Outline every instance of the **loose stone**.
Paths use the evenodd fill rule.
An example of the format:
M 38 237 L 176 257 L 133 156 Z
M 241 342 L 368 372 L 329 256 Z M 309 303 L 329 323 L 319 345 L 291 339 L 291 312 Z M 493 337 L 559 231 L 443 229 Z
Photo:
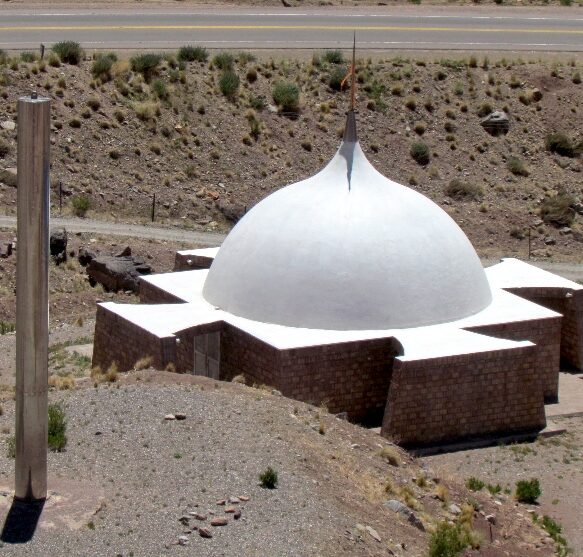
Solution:
M 225 526 L 228 524 L 228 520 L 226 518 L 222 517 L 216 517 L 211 520 L 211 526 L 217 527 L 220 526 Z
M 211 532 L 208 528 L 202 527 L 200 527 L 199 530 L 199 535 L 204 538 L 212 538 L 213 536 Z

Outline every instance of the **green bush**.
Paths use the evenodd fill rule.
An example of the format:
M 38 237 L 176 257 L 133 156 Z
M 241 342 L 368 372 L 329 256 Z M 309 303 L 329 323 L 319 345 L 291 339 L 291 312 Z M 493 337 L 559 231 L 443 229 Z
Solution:
M 477 201 L 483 197 L 483 191 L 480 186 L 464 182 L 458 179 L 453 179 L 445 189 L 445 194 L 454 199 L 462 201 L 472 200 Z
M 192 46 L 184 46 L 179 49 L 177 57 L 179 61 L 188 62 L 196 61 L 201 62 L 206 62 L 208 59 L 208 51 L 204 47 L 196 46 Z
M 331 64 L 340 64 L 344 63 L 344 57 L 342 51 L 338 50 L 328 50 L 324 52 L 323 57 L 324 61 Z
M 169 96 L 167 85 L 162 79 L 157 79 L 152 82 L 151 87 L 152 91 L 156 97 L 162 100 L 166 100 Z
M 342 87 L 342 83 L 347 74 L 348 69 L 344 66 L 339 66 L 334 68 L 330 75 L 328 80 L 328 84 L 332 90 L 340 91 Z
M 482 117 L 482 118 L 487 116 L 492 113 L 493 109 L 491 105 L 488 103 L 483 103 L 479 108 L 477 112 L 478 116 Z
M 9 58 L 8 54 L 2 49 L 0 49 L 0 64 L 5 65 L 7 62 Z
M 63 41 L 55 43 L 52 47 L 52 51 L 57 54 L 61 62 L 74 65 L 78 65 L 81 60 L 82 60 L 84 53 L 79 43 L 74 41 Z
M 260 484 L 262 488 L 272 489 L 276 488 L 278 483 L 278 475 L 277 471 L 270 466 L 268 466 L 266 470 L 259 475 Z
M 576 201 L 573 196 L 566 193 L 560 193 L 552 197 L 545 198 L 541 204 L 540 209 L 541 218 L 547 223 L 551 223 L 560 226 L 570 226 L 575 218 L 575 212 L 572 206 Z
M 220 78 L 219 83 L 219 87 L 224 96 L 228 98 L 233 99 L 236 95 L 238 91 L 240 83 L 239 77 L 235 71 L 228 69 L 223 72 Z
M 538 479 L 532 479 L 530 480 L 520 480 L 516 483 L 516 487 L 515 496 L 516 500 L 522 503 L 534 504 L 540 496 L 542 492 L 541 491 L 540 484 Z
M 106 54 L 101 54 L 97 55 L 93 63 L 92 68 L 92 73 L 95 78 L 100 80 L 104 82 L 111 80 L 111 70 L 113 63 L 117 60 L 117 56 L 113 53 L 108 53 Z
M 430 152 L 429 147 L 424 143 L 420 142 L 416 142 L 411 145 L 410 154 L 415 161 L 419 164 L 423 166 L 429 164 L 430 160 Z
M 299 111 L 299 88 L 295 83 L 289 82 L 279 82 L 274 85 L 272 94 L 274 102 L 280 107 L 281 112 L 293 115 L 296 115 Z
M 7 450 L 6 456 L 11 459 L 15 459 L 16 455 L 16 440 L 14 435 L 13 435 L 9 437 L 8 437 L 6 442 L 7 448 L 6 446 Z
M 581 143 L 577 145 L 568 138 L 564 133 L 559 132 L 550 134 L 546 137 L 545 146 L 547 150 L 562 156 L 573 158 L 577 157 L 583 149 L 583 144 Z
M 431 535 L 429 549 L 429 557 L 456 557 L 469 545 L 467 537 L 459 525 L 455 525 L 445 522 L 441 522 L 438 526 L 435 532 Z
M 507 163 L 507 167 L 512 174 L 525 177 L 529 175 L 529 172 L 524 164 L 522 160 L 516 157 L 510 157 Z
M 130 58 L 130 64 L 132 71 L 141 73 L 146 81 L 148 83 L 156 72 L 159 65 L 162 59 L 162 55 L 155 53 L 145 53 Z
M 37 54 L 33 52 L 26 51 L 20 53 L 20 60 L 26 63 L 30 63 L 35 62 L 37 58 Z
M 5 334 L 14 332 L 16 328 L 14 323 L 2 321 L 0 319 L 0 335 L 4 335 Z
M 75 215 L 79 217 L 85 217 L 86 213 L 90 207 L 90 201 L 88 197 L 82 196 L 72 198 L 73 211 Z
M 234 62 L 234 58 L 232 54 L 228 52 L 222 52 L 214 56 L 213 61 L 213 66 L 219 69 L 224 71 L 232 69 Z
M 478 491 L 482 490 L 485 485 L 485 483 L 479 479 L 474 477 L 471 477 L 466 480 L 465 484 L 468 489 L 472 491 Z
M 249 99 L 249 106 L 254 109 L 260 111 L 264 109 L 267 105 L 266 99 L 262 96 L 257 96 L 251 95 Z
M 48 446 L 51 451 L 58 452 L 62 452 L 67 444 L 66 427 L 67 425 L 64 408 L 58 403 L 54 403 L 48 405 Z

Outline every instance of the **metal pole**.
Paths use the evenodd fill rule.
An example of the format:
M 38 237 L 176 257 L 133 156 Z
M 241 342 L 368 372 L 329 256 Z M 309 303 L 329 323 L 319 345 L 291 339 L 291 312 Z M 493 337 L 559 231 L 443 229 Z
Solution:
M 59 184 L 59 215 L 63 214 L 62 213 L 62 182 L 60 179 Z
M 49 235 L 49 161 L 50 99 L 39 98 L 34 91 L 30 97 L 22 97 L 18 100 L 17 211 L 17 227 L 18 249 L 17 253 L 16 348 L 16 428 L 15 499 L 30 501 L 46 499 L 47 489 L 48 363 L 48 267 Z
M 156 196 L 154 192 L 153 197 L 151 211 L 151 221 L 154 222 L 155 218 L 155 212 L 156 200 Z
M 528 231 L 528 258 L 530 261 L 531 257 L 531 227 L 529 224 Z

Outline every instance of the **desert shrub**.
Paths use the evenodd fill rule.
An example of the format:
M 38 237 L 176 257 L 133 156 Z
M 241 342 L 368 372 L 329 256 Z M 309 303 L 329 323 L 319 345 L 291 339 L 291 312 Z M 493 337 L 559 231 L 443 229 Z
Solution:
M 384 459 L 392 466 L 398 467 L 401 463 L 400 456 L 398 450 L 395 448 L 387 445 L 381 449 L 379 455 Z
M 5 65 L 7 62 L 9 58 L 8 54 L 2 49 L 0 49 L 0 64 Z
M 83 196 L 73 197 L 72 201 L 73 211 L 76 216 L 80 217 L 84 217 L 90 207 L 90 201 L 88 197 Z
M 232 69 L 234 62 L 234 58 L 232 54 L 228 52 L 222 52 L 216 55 L 215 55 L 212 61 L 214 67 L 224 71 Z
M 0 137 L 0 158 L 3 158 L 10 153 L 11 149 L 10 144 L 4 139 Z
M 16 440 L 14 435 L 8 437 L 6 443 L 6 450 L 7 450 L 6 454 L 7 458 L 14 459 L 15 459 L 16 455 Z
M 267 103 L 265 98 L 261 96 L 257 96 L 251 95 L 249 99 L 249 106 L 254 109 L 257 110 L 261 111 L 262 110 L 266 107 Z
M 113 53 L 109 53 L 105 54 L 99 54 L 95 59 L 92 66 L 92 75 L 97 79 L 99 79 L 103 82 L 111 80 L 111 70 L 113 65 L 117 60 L 117 56 Z
M 417 106 L 415 98 L 411 97 L 408 97 L 405 102 L 405 106 L 410 110 L 415 110 Z
M 562 526 L 557 522 L 547 515 L 543 515 L 542 519 L 535 513 L 533 516 L 533 521 L 541 526 L 557 544 L 557 555 L 566 556 L 572 552 L 567 547 L 567 541 L 562 535 Z
M 240 83 L 239 77 L 235 71 L 228 69 L 223 72 L 219 80 L 219 87 L 224 96 L 231 99 L 235 97 L 238 91 Z
M 333 69 L 329 76 L 328 80 L 328 84 L 331 89 L 335 91 L 340 91 L 342 88 L 342 83 L 347 74 L 347 68 L 344 66 L 338 66 Z
M 423 122 L 416 122 L 414 126 L 414 130 L 418 135 L 422 135 L 425 133 L 426 129 L 426 124 Z
M 513 174 L 519 176 L 528 176 L 529 172 L 526 167 L 523 161 L 516 157 L 511 157 L 508 159 L 507 166 L 508 170 Z
M 201 62 L 206 62 L 208 59 L 208 52 L 205 47 L 195 46 L 184 46 L 179 49 L 177 57 L 179 61 L 188 62 L 196 61 Z
M 255 68 L 251 68 L 247 71 L 246 76 L 246 78 L 249 83 L 253 83 L 257 80 L 258 76 L 258 72 Z
M 67 423 L 64 408 L 58 403 L 54 403 L 48 405 L 48 445 L 49 449 L 55 452 L 62 452 L 66 446 L 67 442 L 66 429 Z
M 456 557 L 469 545 L 465 533 L 459 525 L 450 524 L 446 522 L 441 522 L 433 534 L 431 535 L 429 547 L 429 557 Z
M 463 201 L 470 200 L 479 201 L 483 196 L 483 190 L 479 185 L 463 182 L 458 179 L 452 179 L 445 189 L 445 194 L 454 199 Z
M 567 226 L 571 225 L 575 217 L 575 212 L 572 206 L 575 202 L 575 199 L 570 195 L 563 192 L 551 197 L 545 198 L 541 204 L 540 209 L 541 218 L 547 223 L 551 223 L 560 226 Z
M 95 97 L 90 97 L 87 101 L 87 106 L 89 106 L 92 110 L 96 111 L 100 108 L 101 104 L 99 98 Z
M 325 62 L 332 64 L 340 64 L 344 63 L 344 57 L 342 51 L 338 50 L 328 50 L 324 52 L 322 57 Z
M 155 79 L 151 85 L 151 89 L 154 95 L 158 98 L 162 100 L 166 100 L 169 96 L 168 88 L 165 82 L 160 79 Z
M 261 487 L 269 489 L 273 489 L 277 487 L 278 481 L 278 475 L 277 471 L 270 466 L 268 466 L 265 471 L 262 472 L 259 476 L 260 483 Z
M 299 88 L 295 83 L 289 82 L 279 82 L 274 85 L 272 94 L 274 102 L 278 105 L 283 113 L 297 114 L 299 110 Z
M 530 480 L 519 480 L 516 484 L 515 499 L 521 503 L 534 504 L 540 496 L 542 492 L 541 491 L 539 480 L 535 478 Z
M 256 56 L 249 52 L 243 51 L 242 51 L 237 54 L 237 60 L 240 65 L 244 66 L 249 63 L 252 62 L 256 61 Z
M 477 112 L 478 116 L 483 117 L 485 117 L 492 113 L 493 109 L 491 105 L 488 103 L 483 103 L 479 108 Z
M 411 145 L 410 152 L 411 157 L 419 164 L 423 166 L 429 164 L 430 160 L 430 152 L 429 147 L 424 143 L 420 142 L 416 142 Z
M 69 64 L 76 65 L 82 60 L 84 53 L 79 43 L 74 41 L 62 41 L 56 43 L 52 46 L 52 50 L 58 57 L 61 62 Z M 50 59 L 49 60 L 49 64 L 53 65 Z
M 579 72 L 575 72 L 572 77 L 572 82 L 575 84 L 581 84 L 582 80 L 581 81 L 581 76 Z
M 136 115 L 140 120 L 145 121 L 152 120 L 155 116 L 159 114 L 159 107 L 157 103 L 151 102 L 143 102 L 139 103 L 135 103 L 134 108 Z
M 155 53 L 145 53 L 134 56 L 130 58 L 130 66 L 133 71 L 142 74 L 146 82 L 149 82 L 150 80 L 156 72 L 159 65 L 162 59 L 162 55 Z
M 545 142 L 545 146 L 548 151 L 564 156 L 572 158 L 577 157 L 579 153 L 583 150 L 583 146 L 581 143 L 577 145 L 568 137 L 564 133 L 558 132 L 547 135 Z
M 472 491 L 480 491 L 485 485 L 485 483 L 479 479 L 474 477 L 471 477 L 466 480 L 465 484 L 468 489 Z
M 14 332 L 16 328 L 14 323 L 10 322 L 7 322 L 0 320 L 0 335 L 3 335 L 9 333 Z
M 20 53 L 20 60 L 26 63 L 31 63 L 37 60 L 37 54 L 33 52 L 27 51 Z

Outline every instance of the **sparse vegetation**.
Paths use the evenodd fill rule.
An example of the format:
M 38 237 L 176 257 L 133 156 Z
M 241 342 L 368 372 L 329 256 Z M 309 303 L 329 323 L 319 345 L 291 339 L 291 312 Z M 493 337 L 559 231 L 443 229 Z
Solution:
M 240 80 L 238 74 L 234 71 L 230 69 L 226 69 L 222 74 L 219 81 L 219 87 L 221 91 L 224 96 L 230 99 L 234 99 L 237 93 L 239 88 Z
M 77 196 L 72 199 L 73 212 L 74 212 L 75 216 L 81 217 L 85 216 L 90 207 L 90 201 L 88 197 L 84 196 Z
M 410 152 L 411 157 L 420 165 L 424 166 L 430 163 L 430 152 L 429 147 L 424 143 L 420 142 L 416 142 L 411 145 Z
M 275 84 L 273 91 L 273 101 L 279 106 L 282 113 L 287 114 L 296 115 L 299 110 L 299 89 L 296 84 L 289 82 L 282 81 Z
M 401 461 L 400 456 L 398 450 L 394 447 L 387 445 L 381 449 L 379 454 L 382 458 L 388 462 L 392 466 L 396 466 L 396 467 L 400 466 Z
M 156 73 L 162 60 L 162 55 L 155 53 L 146 53 L 137 55 L 130 58 L 130 64 L 132 71 L 142 74 L 146 82 L 149 82 Z
M 468 541 L 465 533 L 460 526 L 445 522 L 441 522 L 433 534 L 431 535 L 429 549 L 429 557 L 455 557 L 461 554 L 462 551 L 470 545 Z
M 270 466 L 268 466 L 259 476 L 260 483 L 261 487 L 268 489 L 275 489 L 278 484 L 278 475 L 277 471 Z
M 548 151 L 555 153 L 559 155 L 571 158 L 577 157 L 583 149 L 583 142 L 576 144 L 567 136 L 563 132 L 558 132 L 547 135 L 545 142 L 545 146 Z
M 479 201 L 483 196 L 483 191 L 480 186 L 472 183 L 465 182 L 459 179 L 452 179 L 445 189 L 445 194 L 454 199 L 462 201 Z
M 92 66 L 92 73 L 95 78 L 100 80 L 104 82 L 111 80 L 112 76 L 111 72 L 113 64 L 117 61 L 117 55 L 114 53 L 107 53 L 105 54 L 98 54 L 95 59 Z
M 52 50 L 58 57 L 60 61 L 67 64 L 78 65 L 84 55 L 83 50 L 78 42 L 72 41 L 62 41 L 56 43 L 52 46 Z M 48 63 L 51 63 L 50 58 Z
M 48 446 L 51 451 L 56 452 L 62 452 L 65 448 L 67 444 L 66 428 L 67 424 L 64 408 L 58 403 L 53 403 L 48 405 Z
M 466 480 L 465 484 L 468 489 L 472 491 L 479 491 L 483 489 L 485 485 L 485 483 L 479 479 L 474 477 L 471 477 Z
M 569 194 L 561 192 L 556 195 L 545 198 L 542 202 L 540 208 L 540 213 L 541 217 L 545 222 L 561 226 L 567 226 L 571 225 L 575 218 L 575 212 L 572 207 L 576 200 Z
M 206 62 L 208 59 L 208 52 L 205 47 L 196 46 L 192 46 L 184 46 L 179 49 L 177 57 L 179 61 L 187 62 L 191 62 L 195 61 L 200 62 Z
M 224 71 L 228 70 L 232 70 L 234 63 L 234 58 L 232 54 L 228 52 L 222 52 L 214 56 L 212 62 L 214 67 Z
M 338 50 L 328 50 L 324 52 L 322 57 L 324 61 L 330 64 L 344 64 L 344 57 L 342 51 Z
M 507 163 L 507 167 L 510 172 L 515 175 L 525 177 L 529 175 L 529 172 L 522 160 L 516 157 L 510 157 Z
M 6 443 L 6 454 L 7 458 L 11 459 L 15 459 L 16 455 L 16 439 L 14 435 L 12 435 L 7 438 Z
M 542 492 L 540 486 L 539 479 L 532 479 L 530 480 L 519 480 L 516 484 L 515 498 L 519 502 L 528 504 L 532 504 L 536 503 Z

